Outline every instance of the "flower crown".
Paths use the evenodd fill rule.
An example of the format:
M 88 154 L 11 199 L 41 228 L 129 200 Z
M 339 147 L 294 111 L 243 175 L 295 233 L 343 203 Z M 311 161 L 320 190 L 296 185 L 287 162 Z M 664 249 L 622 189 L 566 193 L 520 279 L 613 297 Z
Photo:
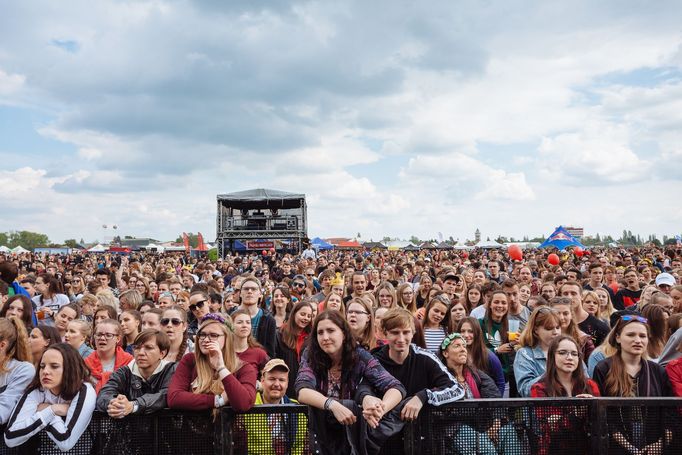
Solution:
M 459 339 L 463 341 L 465 346 L 466 346 L 466 342 L 461 334 L 457 332 L 453 332 L 445 337 L 441 344 L 440 350 L 443 351 L 456 339 Z
M 230 332 L 234 332 L 233 326 L 230 320 L 217 313 L 209 313 L 203 317 L 200 322 L 202 324 L 207 321 L 210 320 L 217 322 L 226 326 Z

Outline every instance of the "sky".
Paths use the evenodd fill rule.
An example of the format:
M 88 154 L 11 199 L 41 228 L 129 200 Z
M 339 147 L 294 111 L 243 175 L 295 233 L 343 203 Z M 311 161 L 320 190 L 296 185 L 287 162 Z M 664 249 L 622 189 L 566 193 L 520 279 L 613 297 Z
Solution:
M 632 233 L 670 235 L 682 232 L 682 3 L 629 1 L 306 1 L 211 0 L 22 2 L 0 0 L 0 231 L 27 230 L 45 233 L 56 243 L 71 238 L 95 241 L 111 233 L 101 227 L 117 225 L 119 234 L 173 241 L 181 232 L 202 232 L 208 241 L 215 239 L 216 195 L 259 187 L 306 194 L 310 237 L 353 237 L 360 232 L 362 240 L 401 237 L 472 239 L 477 227 L 484 237 L 549 235 L 557 225 L 583 226 L 586 235 Z

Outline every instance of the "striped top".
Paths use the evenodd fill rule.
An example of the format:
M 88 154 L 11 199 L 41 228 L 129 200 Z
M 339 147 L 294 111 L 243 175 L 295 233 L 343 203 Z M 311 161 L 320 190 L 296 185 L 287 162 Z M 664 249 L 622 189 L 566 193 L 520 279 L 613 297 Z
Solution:
M 447 335 L 442 327 L 433 329 L 429 328 L 424 328 L 424 337 L 427 350 L 428 350 L 436 354 L 439 352 L 441 343 Z

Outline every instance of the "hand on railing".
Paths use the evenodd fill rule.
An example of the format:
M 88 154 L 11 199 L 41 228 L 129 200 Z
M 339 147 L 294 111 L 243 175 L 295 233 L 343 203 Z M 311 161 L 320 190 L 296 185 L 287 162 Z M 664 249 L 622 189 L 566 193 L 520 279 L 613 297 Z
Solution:
M 333 400 L 329 408 L 333 414 L 337 421 L 343 425 L 351 425 L 355 423 L 357 419 L 353 412 L 338 401 Z
M 401 420 L 411 421 L 416 420 L 423 406 L 422 401 L 416 396 L 414 396 L 405 404 L 401 412 Z
M 371 428 L 376 428 L 379 424 L 379 423 L 385 412 L 385 408 L 382 400 L 376 397 L 367 394 L 363 400 L 362 406 L 363 408 L 363 416 Z

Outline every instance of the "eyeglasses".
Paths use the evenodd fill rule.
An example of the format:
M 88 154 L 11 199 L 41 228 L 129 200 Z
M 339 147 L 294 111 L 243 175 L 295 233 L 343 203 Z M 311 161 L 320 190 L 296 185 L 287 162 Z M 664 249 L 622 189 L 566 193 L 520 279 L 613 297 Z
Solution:
M 361 314 L 365 315 L 369 315 L 369 313 L 364 311 L 356 310 L 348 310 L 347 313 L 347 315 L 357 315 Z
M 314 277 L 314 274 L 306 274 L 307 277 Z
M 293 287 L 298 287 L 302 288 L 306 286 L 305 285 L 304 283 L 293 283 Z
M 199 309 L 203 308 L 204 305 L 207 300 L 203 300 L 191 305 L 190 303 L 189 307 L 190 311 L 196 311 L 194 310 Z
M 557 354 L 562 357 L 566 357 L 570 356 L 576 358 L 580 355 L 579 354 L 577 351 L 559 350 L 558 349 Z
M 171 324 L 176 327 L 181 325 L 183 322 L 181 319 L 177 318 L 162 318 L 160 321 L 160 325 L 163 326 L 169 325 L 169 323 L 173 323 Z
M 197 339 L 201 341 L 205 340 L 208 338 L 212 341 L 217 341 L 220 337 L 224 336 L 224 334 L 210 333 L 200 333 L 197 335 Z
M 630 321 L 634 321 L 646 324 L 648 323 L 648 319 L 637 315 L 625 315 L 621 317 L 621 321 L 622 320 L 626 322 Z
M 109 333 L 95 333 L 94 336 L 94 338 L 99 339 L 103 338 L 107 340 L 110 340 L 117 336 L 117 334 Z

